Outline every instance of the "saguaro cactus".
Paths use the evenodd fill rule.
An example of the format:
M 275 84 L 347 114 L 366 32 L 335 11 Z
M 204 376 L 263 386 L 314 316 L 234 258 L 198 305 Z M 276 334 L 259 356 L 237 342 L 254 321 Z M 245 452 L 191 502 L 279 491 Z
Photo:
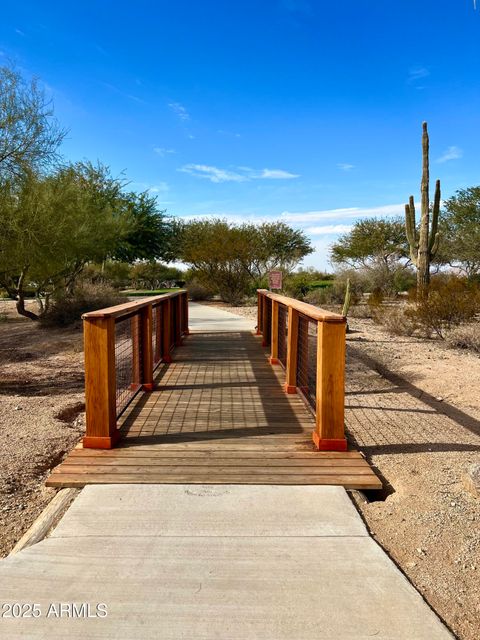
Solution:
M 406 233 L 410 248 L 410 257 L 417 270 L 417 294 L 421 297 L 428 295 L 428 288 L 430 280 L 430 264 L 438 249 L 440 238 L 438 227 L 441 195 L 440 180 L 436 180 L 435 194 L 430 225 L 429 175 L 429 139 L 427 125 L 424 121 L 422 139 L 422 170 L 421 193 L 421 212 L 420 227 L 417 231 L 414 197 L 410 195 L 409 204 L 405 204 Z

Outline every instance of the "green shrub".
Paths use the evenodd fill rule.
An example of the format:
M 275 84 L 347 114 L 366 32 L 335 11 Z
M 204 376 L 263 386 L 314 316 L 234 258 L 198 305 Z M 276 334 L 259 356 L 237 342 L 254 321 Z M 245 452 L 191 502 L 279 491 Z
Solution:
M 92 311 L 128 302 L 126 298 L 118 294 L 118 292 L 110 286 L 106 284 L 100 284 L 84 283 L 75 290 L 73 296 L 62 295 L 54 300 L 48 310 L 40 318 L 41 324 L 46 327 L 54 326 L 59 327 L 68 326 L 76 322 L 80 321 L 82 314 Z
M 449 330 L 464 323 L 471 321 L 480 310 L 480 287 L 475 283 L 470 282 L 466 279 L 453 276 L 442 276 L 432 279 L 428 292 L 428 297 L 419 300 L 407 310 L 408 315 L 430 334 L 435 334 L 442 339 Z

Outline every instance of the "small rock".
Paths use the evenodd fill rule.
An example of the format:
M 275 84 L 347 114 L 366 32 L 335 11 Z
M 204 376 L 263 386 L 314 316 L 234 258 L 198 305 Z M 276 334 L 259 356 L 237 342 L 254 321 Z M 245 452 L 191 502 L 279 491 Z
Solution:
M 469 467 L 466 473 L 463 477 L 463 482 L 464 488 L 477 498 L 480 497 L 480 463 L 472 463 Z
M 18 411 L 21 410 L 21 406 L 18 406 L 14 407 L 14 410 Z
M 456 502 L 454 501 L 453 501 L 449 504 L 453 507 L 457 506 L 456 505 Z

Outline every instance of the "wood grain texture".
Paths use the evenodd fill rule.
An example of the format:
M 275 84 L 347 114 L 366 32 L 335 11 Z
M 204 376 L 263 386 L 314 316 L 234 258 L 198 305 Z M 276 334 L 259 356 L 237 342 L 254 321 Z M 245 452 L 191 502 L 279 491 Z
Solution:
M 232 332 L 228 333 L 197 333 L 186 338 L 183 347 L 177 351 L 174 364 L 160 366 L 155 373 L 156 388 L 150 393 L 139 397 L 127 410 L 120 422 L 122 437 L 118 447 L 111 450 L 74 449 L 62 464 L 53 471 L 47 482 L 48 486 L 74 487 L 100 483 L 200 483 L 338 485 L 353 489 L 380 489 L 382 484 L 359 451 L 317 452 L 311 440 L 311 432 L 316 427 L 312 414 L 299 395 L 288 395 L 284 393 L 285 374 L 280 367 L 271 367 L 268 363 L 269 350 L 260 348 L 259 339 L 249 333 Z

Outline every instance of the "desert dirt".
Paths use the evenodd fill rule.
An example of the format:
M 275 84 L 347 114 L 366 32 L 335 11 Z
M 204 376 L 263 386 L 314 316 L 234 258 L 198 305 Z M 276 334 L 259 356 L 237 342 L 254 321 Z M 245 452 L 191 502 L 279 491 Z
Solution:
M 353 492 L 352 497 L 370 532 L 454 633 L 463 640 L 478 640 L 480 636 L 480 497 L 476 497 L 464 489 L 463 477 L 472 463 L 480 461 L 480 357 L 470 352 L 450 349 L 440 341 L 421 338 L 392 336 L 370 319 L 350 319 L 347 345 L 346 425 L 350 442 L 362 450 L 384 481 L 385 491 L 379 495 Z M 229 307 L 230 311 L 256 319 L 256 307 Z
M 17 318 L 12 302 L 0 301 L 0 313 L 4 318 L 0 326 L 0 557 L 6 556 L 56 493 L 54 489 L 44 487 L 44 482 L 50 471 L 77 442 L 83 432 L 84 419 L 83 374 L 83 346 L 81 328 L 44 330 L 28 319 Z
M 480 636 L 480 499 L 465 490 L 462 479 L 470 464 L 480 461 L 480 357 L 474 354 L 450 349 L 438 341 L 391 336 L 370 320 L 352 319 L 348 336 L 347 367 L 346 421 L 350 442 L 362 450 L 384 481 L 385 489 L 380 495 L 355 493 L 351 496 L 374 538 L 389 554 L 438 614 L 461 640 L 477 640 Z M 43 486 L 49 471 L 80 438 L 84 430 L 83 397 L 83 361 L 81 328 L 45 331 L 26 319 L 14 320 L 11 303 L 0 303 L 0 314 L 6 312 L 9 322 L 0 322 L 0 458 L 0 554 L 6 555 L 56 492 Z M 256 317 L 256 307 L 233 307 L 210 302 L 246 317 Z

